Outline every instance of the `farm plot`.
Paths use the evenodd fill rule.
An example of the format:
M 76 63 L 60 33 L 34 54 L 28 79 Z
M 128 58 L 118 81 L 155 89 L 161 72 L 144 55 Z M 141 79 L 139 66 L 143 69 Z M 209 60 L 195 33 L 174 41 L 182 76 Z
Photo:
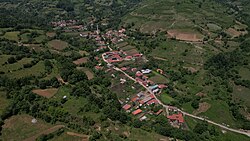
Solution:
M 203 41 L 203 35 L 193 32 L 188 32 L 176 30 L 168 30 L 167 32 L 170 37 L 171 38 L 175 38 L 175 39 L 184 41 L 197 42 Z
M 67 42 L 60 40 L 53 40 L 49 42 L 48 43 L 49 47 L 50 47 L 57 50 L 61 51 L 68 47 L 69 46 Z
M 36 94 L 44 97 L 49 98 L 53 97 L 58 91 L 58 89 L 56 88 L 51 88 L 47 89 L 36 89 L 31 91 Z
M 17 41 L 19 40 L 18 34 L 19 36 L 20 32 L 18 31 L 14 31 L 12 32 L 6 32 L 4 36 L 3 37 L 10 40 Z
M 51 37 L 51 38 L 55 36 L 57 34 L 54 32 L 47 32 L 46 35 L 47 37 Z
M 87 57 L 83 57 L 83 58 L 78 59 L 72 62 L 75 64 L 78 65 L 82 64 L 87 63 L 88 59 Z
M 35 65 L 30 68 L 27 68 L 12 72 L 7 73 L 6 75 L 12 78 L 20 78 L 30 76 L 40 76 L 45 73 L 45 68 L 44 63 L 45 62 L 41 61 L 39 62 Z
M 51 125 L 39 119 L 38 119 L 36 123 L 32 123 L 31 120 L 32 122 L 33 117 L 30 116 L 25 114 L 21 114 L 23 115 L 19 115 L 13 116 L 10 118 L 4 121 L 4 123 L 2 131 L 2 139 L 8 141 L 16 141 L 23 140 L 30 137 L 42 132 L 43 131 L 53 126 L 51 126 Z
M 120 49 L 124 51 L 132 50 L 133 49 L 137 49 L 135 47 L 130 45 L 127 45 L 120 48 Z
M 89 80 L 93 79 L 94 77 L 94 73 L 87 68 L 81 67 L 77 67 L 77 69 L 83 71 L 87 76 Z

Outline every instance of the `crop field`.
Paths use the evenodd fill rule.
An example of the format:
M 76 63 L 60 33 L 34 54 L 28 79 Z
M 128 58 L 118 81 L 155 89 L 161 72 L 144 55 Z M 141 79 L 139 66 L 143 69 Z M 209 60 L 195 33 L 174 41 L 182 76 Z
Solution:
M 87 63 L 88 59 L 87 57 L 83 57 L 83 58 L 78 59 L 72 62 L 75 64 L 78 65 L 82 64 Z
M 19 115 L 13 116 L 10 118 L 4 121 L 4 123 L 2 131 L 2 139 L 7 141 L 8 140 L 23 140 L 30 137 L 35 135 L 51 127 L 51 125 L 41 120 L 37 119 L 37 123 L 33 123 L 31 122 L 33 118 L 32 116 L 21 114 L 23 115 Z
M 36 94 L 47 98 L 51 98 L 52 97 L 57 93 L 58 89 L 54 88 L 51 88 L 47 89 L 36 89 L 31 91 Z
M 51 47 L 52 48 L 60 51 L 63 50 L 69 46 L 67 42 L 59 40 L 53 40 L 49 42 L 48 43 L 49 47 Z

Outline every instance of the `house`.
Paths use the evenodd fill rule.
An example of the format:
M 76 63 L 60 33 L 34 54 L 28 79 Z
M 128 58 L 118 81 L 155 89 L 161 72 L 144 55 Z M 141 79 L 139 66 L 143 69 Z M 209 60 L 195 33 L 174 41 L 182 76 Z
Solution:
M 142 54 L 138 54 L 140 53 L 136 54 L 132 54 L 134 55 L 132 56 L 137 58 L 138 57 L 142 57 Z
M 126 67 L 122 67 L 121 69 L 122 71 L 126 71 L 128 69 Z
M 158 104 L 158 101 L 156 99 L 152 99 L 146 103 L 148 104 L 146 105 L 157 104 Z
M 152 70 L 148 69 L 144 70 L 142 70 L 140 71 L 144 74 L 148 74 L 152 72 Z
M 131 99 L 132 102 L 137 102 L 135 101 L 139 100 L 139 97 L 137 96 Z
M 158 85 L 152 85 L 154 86 L 149 86 L 150 91 L 151 90 L 154 90 L 158 88 Z
M 157 86 L 161 89 L 167 88 L 167 86 L 163 84 L 159 84 L 161 85 Z
M 172 122 L 183 123 L 184 123 L 184 119 L 182 113 L 177 113 L 179 114 L 174 114 L 166 117 Z
M 152 99 L 152 97 L 148 96 L 150 97 L 146 97 L 138 102 L 141 104 L 144 104 Z
M 137 115 L 141 113 L 143 111 L 140 109 L 138 109 L 132 112 L 133 115 Z
M 154 114 L 157 115 L 158 115 L 162 113 L 163 111 L 161 108 L 159 111 Z
M 125 104 L 122 108 L 127 111 L 128 110 L 132 107 L 131 105 L 127 104 Z
M 148 118 L 144 115 L 145 116 L 143 116 L 138 120 L 142 121 L 147 119 Z
M 151 92 L 155 93 L 158 93 L 159 91 L 158 87 L 157 89 L 155 89 Z
M 130 56 L 127 56 L 126 55 L 125 60 L 130 60 L 134 57 Z
M 140 77 L 144 75 L 139 71 L 137 72 L 136 73 L 136 77 Z
M 132 68 L 131 71 L 134 72 L 138 69 L 136 68 Z

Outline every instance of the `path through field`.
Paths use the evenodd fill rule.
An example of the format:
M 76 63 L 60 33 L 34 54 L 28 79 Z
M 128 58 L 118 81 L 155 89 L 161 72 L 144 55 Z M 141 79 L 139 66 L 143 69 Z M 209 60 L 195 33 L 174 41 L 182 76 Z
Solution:
M 28 138 L 22 141 L 34 141 L 40 136 L 46 134 L 52 133 L 60 129 L 61 128 L 66 127 L 63 125 L 57 125 L 41 132 L 40 133 Z

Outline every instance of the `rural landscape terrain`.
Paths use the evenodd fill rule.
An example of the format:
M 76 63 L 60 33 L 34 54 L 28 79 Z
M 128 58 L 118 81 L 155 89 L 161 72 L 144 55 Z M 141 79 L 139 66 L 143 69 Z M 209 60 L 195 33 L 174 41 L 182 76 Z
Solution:
M 133 141 L 250 141 L 250 0 L 244 0 L 83 0 L 0 0 L 0 126 L 0 141 L 120 141 L 124 140 Z

